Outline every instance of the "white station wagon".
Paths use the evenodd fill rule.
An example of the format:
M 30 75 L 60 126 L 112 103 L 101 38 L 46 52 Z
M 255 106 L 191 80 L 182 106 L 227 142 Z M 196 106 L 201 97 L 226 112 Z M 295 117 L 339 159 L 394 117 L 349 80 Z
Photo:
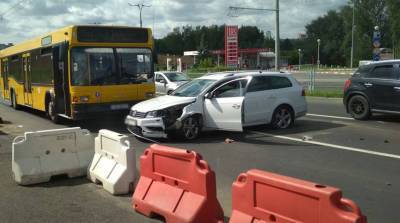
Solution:
M 169 95 L 154 98 L 134 105 L 125 120 L 128 129 L 145 137 L 166 138 L 171 133 L 179 133 L 186 139 L 194 139 L 198 137 L 201 131 L 218 130 L 243 131 L 243 127 L 265 124 L 271 124 L 274 128 L 283 129 L 289 128 L 297 118 L 306 115 L 307 107 L 304 90 L 291 74 L 287 73 L 256 71 L 258 72 L 237 72 L 209 74 L 193 80 L 186 84 L 181 86 Z

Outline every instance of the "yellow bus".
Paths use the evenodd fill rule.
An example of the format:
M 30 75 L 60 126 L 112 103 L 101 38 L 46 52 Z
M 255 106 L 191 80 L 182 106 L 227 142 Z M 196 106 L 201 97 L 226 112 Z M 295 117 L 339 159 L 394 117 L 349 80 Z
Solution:
M 4 100 L 9 101 L 16 110 L 22 105 L 46 112 L 50 119 L 57 123 L 61 117 L 78 120 L 108 113 L 127 111 L 135 103 L 155 96 L 154 71 L 152 53 L 154 44 L 151 29 L 130 27 L 115 26 L 84 25 L 86 26 L 71 26 L 60 29 L 45 35 L 5 49 L 0 51 L 0 90 Z

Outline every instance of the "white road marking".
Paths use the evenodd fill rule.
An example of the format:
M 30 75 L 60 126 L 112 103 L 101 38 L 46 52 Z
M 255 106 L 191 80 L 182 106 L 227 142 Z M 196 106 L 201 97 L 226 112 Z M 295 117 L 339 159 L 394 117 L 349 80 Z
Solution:
M 306 117 L 307 116 L 318 117 L 330 118 L 335 119 L 350 120 L 354 120 L 354 119 L 349 117 L 337 116 L 323 115 L 317 114 L 307 113 Z
M 315 141 L 304 141 L 303 139 L 278 135 L 255 131 L 248 131 L 251 133 L 260 134 L 271 137 L 281 139 L 310 144 L 323 146 L 328 148 L 335 149 L 350 151 L 355 152 L 367 154 L 377 156 L 385 157 L 389 158 L 400 159 L 400 155 L 398 155 L 387 153 L 379 152 L 363 149 L 356 148 L 352 147 L 338 145 L 326 143 Z

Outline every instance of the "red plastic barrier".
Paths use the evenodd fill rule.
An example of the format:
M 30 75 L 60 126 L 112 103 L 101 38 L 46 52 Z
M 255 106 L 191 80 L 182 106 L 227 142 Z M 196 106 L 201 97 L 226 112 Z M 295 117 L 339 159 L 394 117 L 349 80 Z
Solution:
M 355 203 L 347 199 L 342 198 L 342 194 L 340 190 L 336 188 L 324 186 L 301 180 L 275 174 L 259 170 L 251 170 L 244 174 L 241 174 L 233 184 L 232 189 L 232 215 L 230 219 L 230 223 L 268 223 L 272 222 L 281 223 L 367 223 L 366 217 L 362 215 L 360 210 Z
M 164 217 L 167 223 L 184 223 L 188 222 L 195 223 L 223 223 L 224 216 L 223 211 L 216 197 L 216 183 L 215 174 L 209 167 L 206 161 L 202 160 L 201 156 L 195 152 L 158 145 L 153 145 L 144 152 L 140 159 L 141 165 L 141 176 L 133 196 L 133 208 L 137 211 L 147 216 L 160 215 Z

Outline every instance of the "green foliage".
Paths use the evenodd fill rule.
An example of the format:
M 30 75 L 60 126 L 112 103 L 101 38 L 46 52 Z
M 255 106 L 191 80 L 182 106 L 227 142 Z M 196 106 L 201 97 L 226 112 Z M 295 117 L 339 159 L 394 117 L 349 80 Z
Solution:
M 317 39 L 321 39 L 320 52 L 320 56 L 321 64 L 346 66 L 350 66 L 351 32 L 352 28 L 353 2 L 355 6 L 355 36 L 354 65 L 357 65 L 359 60 L 368 60 L 372 59 L 372 37 L 374 27 L 379 25 L 382 36 L 382 47 L 395 49 L 396 55 L 400 55 L 400 0 L 349 0 L 348 4 L 335 11 L 332 10 L 312 21 L 306 27 L 307 39 L 289 39 L 281 40 L 282 57 L 288 60 L 289 64 L 298 64 L 298 49 L 302 49 L 301 64 L 310 64 L 317 61 Z M 156 53 L 171 54 L 183 55 L 183 51 L 196 50 L 200 51 L 200 61 L 209 57 L 210 50 L 218 50 L 224 48 L 224 25 L 214 25 L 210 26 L 187 26 L 176 28 L 164 38 L 155 40 Z M 258 27 L 252 26 L 242 26 L 239 30 L 239 47 L 244 48 L 274 48 L 275 42 L 272 38 L 264 34 Z
M 176 28 L 164 38 L 155 40 L 155 49 L 156 53 L 165 54 L 173 54 L 182 55 L 184 51 L 198 50 L 200 53 L 200 59 L 207 58 L 210 50 L 217 50 L 224 49 L 224 33 L 225 25 L 216 26 L 218 25 L 212 25 L 210 26 L 198 26 L 194 27 L 190 26 L 185 26 L 180 28 Z M 264 34 L 258 27 L 252 26 L 243 26 L 239 28 L 239 47 L 244 48 L 262 48 L 266 47 L 270 48 L 274 48 L 274 39 L 265 38 Z
M 306 95 L 310 97 L 318 97 L 335 98 L 343 98 L 343 92 L 338 90 L 318 90 L 316 91 L 306 91 Z
M 200 61 L 198 67 L 201 68 L 209 68 L 214 66 L 212 59 L 213 58 L 208 57 L 210 58 L 205 58 Z
M 355 6 L 355 24 L 354 47 L 354 65 L 357 65 L 359 60 L 368 60 L 372 59 L 372 38 L 375 25 L 379 26 L 382 38 L 382 47 L 387 48 L 392 48 L 394 43 L 398 43 L 399 38 L 397 32 L 400 32 L 400 13 L 399 9 L 400 5 L 400 0 L 350 0 L 348 4 L 337 11 L 330 11 L 325 15 L 313 21 L 306 27 L 308 39 L 308 44 L 304 51 L 306 59 L 318 54 L 316 52 L 317 44 L 315 39 L 321 38 L 321 64 L 350 66 L 351 37 L 353 10 L 353 3 Z

